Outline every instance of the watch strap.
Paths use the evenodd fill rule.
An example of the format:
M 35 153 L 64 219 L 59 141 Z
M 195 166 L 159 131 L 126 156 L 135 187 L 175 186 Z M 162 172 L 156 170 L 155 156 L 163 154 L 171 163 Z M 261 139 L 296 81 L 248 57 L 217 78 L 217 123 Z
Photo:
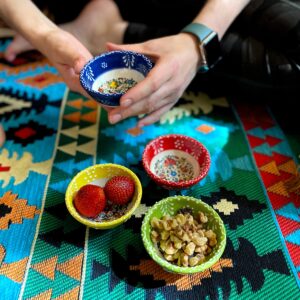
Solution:
M 182 29 L 182 32 L 187 32 L 192 33 L 198 37 L 199 41 L 203 43 L 205 46 L 216 34 L 216 33 L 206 26 L 202 24 L 198 23 L 191 23 Z
M 221 50 L 219 41 L 217 33 L 212 30 L 208 27 L 202 24 L 198 23 L 191 23 L 182 29 L 181 32 L 185 32 L 190 33 L 197 37 L 199 41 L 199 47 L 201 55 L 204 60 L 201 65 L 199 69 L 200 72 L 206 72 L 216 64 L 220 60 L 221 56 Z

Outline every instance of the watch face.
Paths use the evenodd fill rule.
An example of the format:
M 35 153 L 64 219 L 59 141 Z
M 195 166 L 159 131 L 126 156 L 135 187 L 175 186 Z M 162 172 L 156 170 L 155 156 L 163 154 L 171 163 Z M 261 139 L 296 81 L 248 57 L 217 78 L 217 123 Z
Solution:
M 215 34 L 213 38 L 207 43 L 205 45 L 205 41 L 203 41 L 205 46 L 204 45 L 205 49 L 207 63 L 210 69 L 211 68 L 221 59 L 221 49 L 217 34 Z

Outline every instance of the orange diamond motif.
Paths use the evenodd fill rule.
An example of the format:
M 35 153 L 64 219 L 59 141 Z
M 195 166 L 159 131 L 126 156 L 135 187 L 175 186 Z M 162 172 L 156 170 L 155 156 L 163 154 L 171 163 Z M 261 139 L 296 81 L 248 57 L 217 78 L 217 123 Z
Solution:
M 143 134 L 144 131 L 138 127 L 133 127 L 135 128 L 131 128 L 127 130 L 127 133 L 133 136 L 137 136 Z
M 206 124 L 203 124 L 199 126 L 195 129 L 205 134 L 207 134 L 215 130 L 215 128 L 211 126 Z
M 50 85 L 51 84 L 57 83 L 63 81 L 61 77 L 58 75 L 47 72 L 46 73 L 40 74 L 33 77 L 28 77 L 24 79 L 19 80 L 19 82 L 21 82 L 27 85 L 38 88 L 43 88 Z

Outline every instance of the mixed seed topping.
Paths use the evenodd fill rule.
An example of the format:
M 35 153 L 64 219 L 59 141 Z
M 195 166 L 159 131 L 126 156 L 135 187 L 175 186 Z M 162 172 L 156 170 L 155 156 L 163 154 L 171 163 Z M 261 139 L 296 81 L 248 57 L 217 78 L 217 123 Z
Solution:
M 101 85 L 98 89 L 99 92 L 109 94 L 116 94 L 125 93 L 131 88 L 137 84 L 137 83 L 134 79 L 120 77 L 118 78 L 107 81 Z

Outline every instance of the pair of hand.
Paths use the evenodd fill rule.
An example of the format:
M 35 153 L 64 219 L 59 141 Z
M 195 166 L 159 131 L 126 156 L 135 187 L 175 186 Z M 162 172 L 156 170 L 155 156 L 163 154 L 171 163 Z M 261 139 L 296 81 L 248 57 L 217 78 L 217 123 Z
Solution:
M 108 114 L 110 123 L 114 124 L 129 117 L 147 114 L 144 118 L 139 120 L 138 126 L 142 126 L 151 124 L 159 120 L 161 116 L 173 107 L 181 96 L 188 85 L 195 76 L 200 59 L 200 55 L 197 48 L 197 44 L 191 35 L 184 33 L 180 34 L 152 40 L 139 44 L 123 45 L 107 44 L 108 50 L 128 50 L 142 53 L 148 56 L 155 62 L 155 66 L 144 80 L 128 91 L 121 99 L 119 108 L 109 109 Z M 50 50 L 49 48 L 42 50 L 48 57 L 61 74 L 68 85 L 71 89 L 86 95 L 79 82 L 78 77 L 80 71 L 84 65 L 92 56 L 86 48 L 76 39 L 70 34 L 62 30 L 59 30 L 49 34 L 45 45 L 50 45 Z

